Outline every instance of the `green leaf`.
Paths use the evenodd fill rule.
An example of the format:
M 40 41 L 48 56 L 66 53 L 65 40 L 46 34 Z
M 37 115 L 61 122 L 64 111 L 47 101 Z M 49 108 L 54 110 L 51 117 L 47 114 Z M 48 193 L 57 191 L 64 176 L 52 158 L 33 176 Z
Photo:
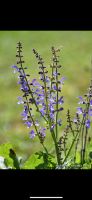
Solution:
M 6 144 L 1 144 L 0 147 L 0 156 L 3 157 L 4 157 L 4 162 L 5 166 L 9 168 L 10 166 L 10 168 L 14 168 L 13 161 L 9 156 L 9 151 L 12 147 L 13 146 L 9 143 L 4 143 Z
M 76 163 L 80 163 L 80 152 L 76 152 Z
M 30 157 L 29 158 L 25 163 L 23 167 L 21 168 L 26 169 L 50 169 L 55 168 L 56 164 L 55 163 L 55 159 L 52 155 L 48 154 L 45 153 L 40 151 L 41 152 L 37 152 Z
M 34 155 L 30 156 L 28 160 L 27 160 L 22 168 L 25 169 L 34 169 L 39 165 L 43 163 L 43 158 L 41 158 L 43 157 L 39 158 L 39 155 L 33 154 Z
M 43 163 L 37 166 L 36 168 L 39 169 L 51 169 L 56 167 L 56 160 L 54 156 L 50 154 L 48 154 L 44 152 L 41 151 L 34 154 L 39 155 L 39 159 L 40 158 L 42 157 L 43 159 Z
M 92 151 L 90 152 L 89 153 L 89 157 L 92 161 Z
M 16 155 L 16 154 L 13 149 L 10 149 L 10 153 L 9 154 L 10 158 L 12 158 L 14 167 L 17 169 L 20 169 L 20 164 Z

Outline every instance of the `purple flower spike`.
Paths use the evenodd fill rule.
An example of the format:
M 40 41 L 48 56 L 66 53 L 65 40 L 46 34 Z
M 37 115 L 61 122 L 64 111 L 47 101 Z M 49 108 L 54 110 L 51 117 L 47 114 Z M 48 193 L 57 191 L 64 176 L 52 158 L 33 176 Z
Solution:
M 29 134 L 30 134 L 30 138 L 33 139 L 35 137 L 35 133 L 34 130 L 31 130 Z
M 88 120 L 90 119 L 86 120 L 85 125 L 87 128 L 90 128 L 90 120 Z

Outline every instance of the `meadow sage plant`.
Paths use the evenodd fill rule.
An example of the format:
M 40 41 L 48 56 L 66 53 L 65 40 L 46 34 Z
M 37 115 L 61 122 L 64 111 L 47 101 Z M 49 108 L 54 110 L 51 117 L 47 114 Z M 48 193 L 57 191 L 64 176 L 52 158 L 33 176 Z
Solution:
M 43 155 L 47 156 L 47 162 L 53 163 L 51 168 L 55 168 L 59 169 L 73 167 L 71 166 L 76 166 L 77 161 L 76 159 L 76 155 L 78 148 L 79 143 L 81 143 L 80 148 L 80 160 L 79 164 L 80 168 L 82 167 L 85 162 L 85 156 L 87 140 L 89 130 L 91 126 L 92 108 L 92 80 L 88 92 L 83 99 L 81 96 L 78 97 L 79 99 L 77 110 L 74 119 L 71 119 L 70 110 L 68 109 L 66 116 L 67 120 L 67 124 L 64 131 L 60 137 L 59 134 L 58 127 L 62 125 L 63 121 L 62 117 L 62 113 L 64 108 L 64 98 L 62 94 L 62 87 L 64 83 L 65 77 L 60 75 L 60 70 L 62 67 L 59 62 L 59 55 L 60 49 L 55 49 L 53 46 L 51 49 L 52 58 L 52 62 L 50 66 L 51 70 L 51 73 L 48 72 L 48 68 L 44 63 L 43 59 L 34 48 L 33 53 L 37 60 L 39 68 L 38 75 L 39 73 L 39 81 L 35 78 L 31 80 L 30 76 L 27 72 L 27 68 L 24 63 L 22 52 L 22 46 L 21 42 L 18 42 L 17 47 L 17 65 L 13 65 L 14 72 L 18 72 L 18 83 L 22 92 L 22 96 L 18 96 L 18 104 L 23 104 L 23 111 L 21 115 L 25 125 L 29 128 L 29 136 L 31 140 L 34 140 L 37 136 L 44 149 Z M 52 162 L 49 156 L 50 155 L 47 148 L 44 143 L 47 133 L 47 129 L 48 129 L 52 137 L 54 143 L 55 151 L 56 163 Z M 71 134 L 72 140 L 69 146 L 68 140 Z M 39 120 L 40 116 L 43 120 L 43 124 L 42 126 Z M 38 112 L 39 117 L 37 117 L 34 114 L 34 107 L 37 114 Z M 71 160 L 71 152 L 74 148 L 72 158 Z

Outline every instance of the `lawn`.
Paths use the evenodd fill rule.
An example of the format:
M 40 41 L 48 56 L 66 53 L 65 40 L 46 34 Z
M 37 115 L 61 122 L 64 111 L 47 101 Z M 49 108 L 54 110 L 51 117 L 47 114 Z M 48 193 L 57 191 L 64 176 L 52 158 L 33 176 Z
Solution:
M 38 67 L 37 62 L 33 54 L 32 49 L 34 48 L 40 53 L 44 60 L 46 66 L 50 67 L 51 57 L 51 46 L 57 47 L 61 47 L 60 58 L 60 63 L 62 66 L 61 72 L 61 76 L 65 76 L 66 80 L 63 88 L 62 93 L 64 96 L 65 103 L 64 104 L 64 110 L 62 113 L 62 118 L 63 124 L 60 130 L 60 134 L 62 134 L 66 123 L 65 119 L 66 111 L 70 107 L 72 116 L 75 113 L 78 99 L 75 97 L 85 94 L 89 84 L 91 75 L 91 67 L 92 45 L 92 31 L 0 31 L 0 144 L 7 142 L 11 142 L 15 150 L 19 155 L 24 157 L 24 159 L 30 155 L 37 150 L 42 148 L 37 140 L 31 140 L 29 137 L 29 130 L 25 126 L 21 118 L 21 113 L 23 109 L 22 106 L 17 104 L 17 97 L 20 96 L 21 92 L 17 83 L 18 79 L 16 74 L 13 74 L 13 70 L 11 69 L 11 65 L 16 64 L 16 45 L 18 41 L 21 41 L 23 45 L 23 51 L 25 63 L 25 66 L 28 66 L 28 70 L 31 76 L 30 77 L 31 79 L 35 78 L 39 78 L 38 71 Z M 46 142 L 50 150 L 53 151 L 52 145 L 52 141 L 48 132 Z

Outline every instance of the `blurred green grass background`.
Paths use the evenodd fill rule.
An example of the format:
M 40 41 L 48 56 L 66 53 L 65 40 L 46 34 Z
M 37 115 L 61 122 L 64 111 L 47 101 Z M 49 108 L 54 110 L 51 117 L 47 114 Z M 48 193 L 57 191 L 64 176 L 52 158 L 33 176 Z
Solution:
M 32 49 L 34 48 L 38 51 L 45 61 L 45 65 L 49 68 L 51 60 L 51 46 L 58 47 L 62 46 L 60 54 L 60 64 L 63 66 L 61 70 L 61 76 L 65 76 L 67 78 L 64 85 L 62 93 L 64 96 L 65 103 L 64 104 L 64 110 L 62 113 L 63 126 L 59 130 L 59 134 L 61 135 L 66 124 L 65 117 L 67 109 L 70 108 L 72 116 L 75 113 L 78 99 L 76 97 L 85 93 L 89 85 L 90 79 L 91 60 L 92 52 L 92 31 L 0 31 L 0 144 L 7 142 L 11 142 L 15 150 L 19 155 L 25 158 L 32 154 L 34 152 L 41 149 L 41 145 L 40 145 L 38 140 L 30 140 L 28 135 L 29 130 L 25 126 L 21 118 L 21 113 L 23 109 L 22 105 L 17 105 L 17 96 L 20 96 L 21 93 L 17 84 L 18 78 L 17 80 L 17 75 L 13 74 L 13 70 L 11 69 L 11 65 L 16 64 L 16 45 L 19 40 L 23 43 L 23 51 L 25 63 L 25 66 L 28 66 L 28 72 L 29 70 L 32 78 L 39 78 L 38 71 L 38 67 L 37 62 L 33 54 Z M 52 146 L 52 141 L 50 137 L 49 133 L 48 133 L 46 142 L 49 148 L 53 151 Z

